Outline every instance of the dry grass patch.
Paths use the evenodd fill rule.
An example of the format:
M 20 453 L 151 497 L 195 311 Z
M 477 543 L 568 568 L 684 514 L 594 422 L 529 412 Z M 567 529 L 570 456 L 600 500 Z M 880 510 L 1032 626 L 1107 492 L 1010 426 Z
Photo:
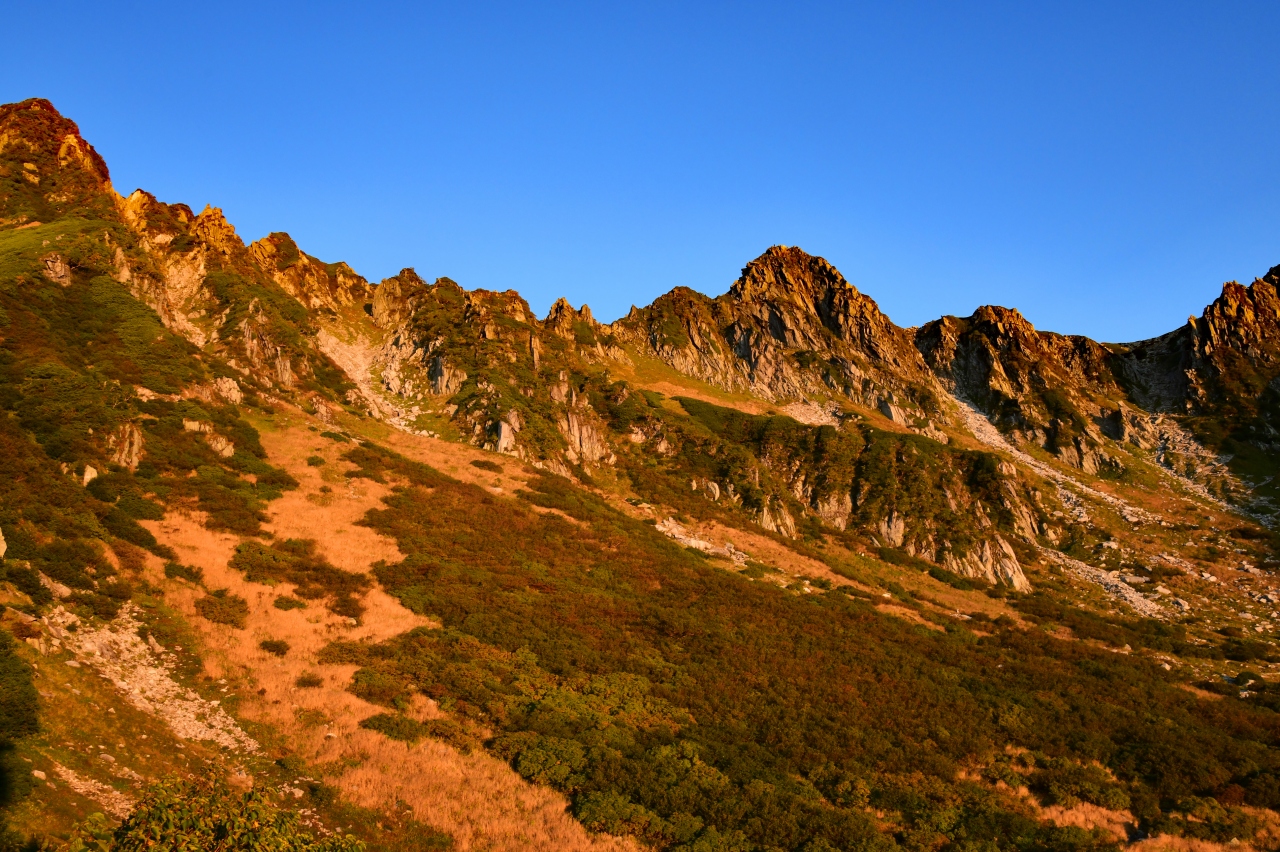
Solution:
M 506 763 L 478 751 L 465 755 L 450 746 L 429 740 L 406 746 L 358 725 L 382 710 L 346 691 L 356 666 L 316 664 L 317 652 L 335 639 L 380 642 L 431 622 L 408 611 L 376 585 L 363 596 L 364 622 L 358 629 L 319 607 L 282 610 L 275 605 L 289 584 L 273 588 L 249 581 L 229 566 L 240 538 L 204 530 L 198 515 L 171 513 L 165 520 L 147 525 L 159 539 L 175 549 L 183 563 L 201 569 L 206 582 L 244 597 L 249 608 L 243 632 L 196 620 L 207 650 L 206 671 L 211 678 L 226 678 L 241 696 L 240 716 L 278 730 L 291 752 L 312 763 L 327 763 L 336 774 L 330 779 L 352 803 L 386 811 L 411 809 L 415 818 L 453 835 L 457 850 L 551 850 L 638 849 L 632 841 L 591 835 L 568 814 L 565 797 L 522 780 Z M 270 458 L 299 478 L 302 488 L 269 505 L 267 529 L 276 534 L 315 539 L 317 551 L 345 570 L 366 573 L 376 560 L 398 561 L 403 558 L 394 544 L 371 530 L 353 525 L 390 490 L 367 480 L 356 480 L 326 508 L 307 501 L 300 494 L 321 484 L 319 471 L 341 466 L 333 461 L 321 468 L 307 467 L 305 459 L 317 446 L 316 436 L 303 428 L 281 428 L 262 436 Z M 169 599 L 184 613 L 193 614 L 198 592 L 182 582 L 168 581 Z M 417 697 L 405 714 L 423 724 L 444 717 L 432 701 Z M 288 654 L 281 658 L 259 647 L 262 640 L 288 643 Z M 495 474 L 466 466 L 490 480 Z M 156 565 L 155 580 L 164 576 Z
M 262 442 L 271 463 L 285 469 L 299 481 L 300 487 L 271 503 L 266 510 L 269 521 L 263 527 L 279 539 L 312 539 L 317 542 L 320 553 L 335 566 L 343 570 L 364 573 L 377 561 L 395 562 L 404 559 L 394 542 L 356 523 L 371 509 L 380 507 L 382 498 L 390 492 L 388 486 L 363 479 L 348 479 L 340 474 L 354 467 L 337 459 L 350 445 L 328 441 L 302 426 L 288 425 L 262 435 Z M 316 452 L 317 446 L 328 456 L 329 462 L 321 467 L 309 466 L 306 459 Z
M 525 783 L 512 784 L 513 771 L 504 763 L 478 750 L 466 756 L 439 742 L 424 741 L 414 745 L 394 741 L 372 731 L 358 729 L 327 745 L 316 760 L 338 760 L 344 754 L 365 755 L 359 765 L 347 767 L 335 781 L 359 805 L 378 808 L 398 799 L 410 805 L 415 817 L 451 832 L 458 850 L 489 849 L 498 852 L 521 852 L 525 850 L 614 851 L 640 852 L 641 847 L 632 840 L 602 835 L 591 835 L 567 813 L 565 798 L 550 790 Z
M 1069 808 L 1058 806 L 1050 806 L 1039 808 L 1041 818 L 1048 820 L 1060 826 L 1074 826 L 1088 830 L 1101 829 L 1112 835 L 1119 842 L 1127 842 L 1131 830 L 1136 827 L 1137 822 L 1129 811 L 1115 811 L 1087 803 L 1081 803 Z

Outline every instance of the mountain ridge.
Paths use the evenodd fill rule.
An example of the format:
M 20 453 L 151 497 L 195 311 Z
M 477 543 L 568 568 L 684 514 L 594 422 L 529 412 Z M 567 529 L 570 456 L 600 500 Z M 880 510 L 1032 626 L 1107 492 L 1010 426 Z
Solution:
M 1225 849 L 1234 836 L 1270 849 L 1280 837 L 1280 754 L 1271 735 L 1280 711 L 1279 548 L 1273 531 L 1280 335 L 1276 269 L 1247 287 L 1232 284 L 1189 325 L 1148 341 L 1112 345 L 1038 330 L 1016 310 L 992 306 L 902 329 L 824 259 L 791 246 L 770 246 L 718 297 L 679 287 L 609 324 L 559 298 L 540 319 L 517 291 L 468 290 L 447 277 L 425 282 L 411 267 L 377 283 L 307 253 L 283 231 L 246 244 L 218 208 L 167 204 L 140 190 L 122 197 L 76 126 L 38 99 L 0 108 L 0 677 L 13 677 L 40 722 L 0 729 L 0 809 L 28 834 L 90 830 L 86 807 L 114 815 L 121 833 L 174 806 L 142 792 L 159 775 L 205 773 L 266 789 L 321 834 L 346 825 L 376 848 L 650 848 L 683 852 L 922 848 L 1112 850 L 1163 833 Z M 220 702 L 241 746 L 224 749 L 134 688 L 141 682 L 187 701 Z M 91 739 L 110 760 L 78 754 Z
M 480 378 L 446 350 L 467 344 L 456 329 L 474 328 L 474 341 L 499 340 L 505 333 L 522 339 L 505 344 L 505 358 L 527 359 L 538 372 L 546 337 L 562 340 L 575 355 L 600 363 L 627 363 L 626 347 L 724 391 L 748 393 L 778 404 L 853 406 L 881 414 L 895 425 L 946 442 L 945 430 L 959 425 L 949 396 L 972 402 L 1015 443 L 1032 444 L 1088 474 L 1125 467 L 1108 442 L 1127 440 L 1147 449 L 1161 442 L 1151 420 L 1172 412 L 1185 417 L 1197 440 L 1224 456 L 1241 457 L 1238 447 L 1263 446 L 1277 428 L 1266 384 L 1280 374 L 1267 335 L 1274 330 L 1274 285 L 1263 278 L 1245 288 L 1230 281 L 1195 323 L 1149 341 L 1112 345 L 1036 330 L 1017 310 L 983 305 L 967 318 L 944 317 L 910 330 L 898 326 L 824 259 L 794 247 L 774 246 L 747 264 L 726 293 L 714 298 L 679 287 L 608 325 L 596 322 L 589 310 L 558 299 L 540 320 L 516 291 L 466 290 L 445 277 L 430 285 L 408 269 L 375 285 L 343 263 L 325 263 L 302 251 L 287 233 L 273 233 L 246 246 L 219 209 L 164 204 L 140 189 L 124 198 L 112 189 L 105 165 L 74 126 L 44 100 L 6 107 L 5 144 L 24 144 L 61 172 L 82 173 L 70 183 L 109 198 L 151 267 L 131 269 L 122 249 L 115 247 L 115 276 L 160 314 L 162 321 L 197 346 L 239 352 L 226 361 L 237 370 L 258 371 L 270 386 L 329 385 L 348 404 L 354 393 L 402 425 L 415 420 L 431 398 L 456 396 Z M 492 411 L 492 392 L 482 390 L 451 406 L 450 418 L 476 442 L 559 468 L 611 457 L 596 418 L 569 413 L 548 418 L 555 424 L 530 445 L 527 405 Z M 360 311 L 396 340 L 355 358 L 380 374 L 378 381 L 342 370 L 318 344 L 320 326 L 340 313 L 361 322 Z M 228 286 L 210 288 L 209 282 L 248 282 L 268 279 L 309 314 L 304 317 L 263 293 L 237 305 Z M 1237 475 L 1210 479 L 1236 501 L 1254 496 Z M 427 326 L 416 315 L 425 299 L 453 319 Z M 1275 473 L 1266 461 L 1261 475 Z

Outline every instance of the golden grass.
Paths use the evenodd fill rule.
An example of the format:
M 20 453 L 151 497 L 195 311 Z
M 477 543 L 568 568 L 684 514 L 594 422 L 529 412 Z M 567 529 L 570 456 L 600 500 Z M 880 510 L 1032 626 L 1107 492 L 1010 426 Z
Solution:
M 1251 852 L 1256 848 L 1253 844 L 1245 842 L 1234 844 L 1227 844 L 1195 839 L 1163 835 L 1158 837 L 1141 840 L 1129 845 L 1127 848 L 1141 852 L 1227 852 Z
M 507 765 L 480 751 L 466 756 L 438 742 L 428 741 L 411 746 L 387 739 L 371 731 L 355 730 L 329 741 L 314 756 L 317 762 L 361 754 L 363 762 L 339 775 L 335 782 L 355 803 L 368 807 L 384 807 L 399 800 L 409 804 L 416 818 L 451 832 L 459 850 L 488 849 L 502 852 L 528 850 L 640 850 L 634 840 L 589 834 L 566 811 L 566 802 L 558 793 L 522 782 Z
M 567 813 L 567 800 L 553 791 L 526 783 L 506 764 L 482 752 L 465 755 L 435 740 L 407 746 L 357 726 L 361 720 L 383 710 L 345 691 L 355 667 L 317 664 L 316 654 L 331 641 L 338 638 L 378 642 L 431 622 L 412 613 L 377 586 L 363 597 L 366 612 L 357 628 L 312 602 L 306 609 L 282 611 L 271 606 L 276 596 L 293 590 L 286 583 L 274 588 L 247 581 L 227 564 L 240 538 L 204 529 L 199 513 L 171 513 L 162 521 L 147 524 L 158 539 L 175 549 L 181 561 L 202 568 L 208 588 L 225 587 L 247 599 L 250 609 L 244 631 L 211 623 L 195 615 L 194 602 L 201 593 L 180 582 L 165 580 L 157 565 L 149 569 L 150 579 L 166 588 L 166 600 L 185 614 L 203 638 L 208 676 L 227 679 L 229 689 L 243 696 L 238 715 L 279 732 L 287 749 L 310 762 L 329 766 L 330 780 L 353 803 L 386 811 L 411 809 L 415 818 L 452 834 L 458 850 L 637 850 L 634 841 L 589 833 Z M 277 536 L 315 538 L 320 552 L 339 568 L 366 573 L 375 561 L 403 558 L 393 542 L 353 523 L 379 504 L 389 488 L 366 480 L 349 481 L 333 474 L 351 466 L 338 458 L 347 445 L 333 443 L 306 429 L 300 416 L 261 435 L 271 463 L 286 468 L 301 486 L 270 505 L 265 528 Z M 499 475 L 469 466 L 471 458 L 495 459 L 494 454 L 416 436 L 399 435 L 383 441 L 398 452 L 441 468 L 460 478 L 490 486 L 496 477 L 509 492 L 530 476 L 519 461 L 498 457 L 506 472 Z M 421 720 L 441 716 L 433 701 L 418 697 L 409 711 Z M 284 658 L 271 655 L 257 646 L 262 639 L 283 639 L 291 646 Z M 318 688 L 295 688 L 298 675 L 315 672 L 324 680 Z M 323 484 L 332 487 L 331 501 L 310 500 Z M 327 465 L 310 468 L 304 461 L 311 454 L 326 457 Z
M 1090 830 L 1095 828 L 1104 830 L 1121 842 L 1127 841 L 1129 828 L 1136 825 L 1136 821 L 1129 811 L 1113 811 L 1088 803 L 1081 803 L 1071 808 L 1052 806 L 1039 808 L 1041 818 L 1052 822 L 1060 826 L 1073 826 Z
M 461 481 L 480 486 L 493 493 L 510 493 L 528 486 L 529 481 L 541 474 L 535 469 L 528 467 L 518 458 L 485 451 L 469 445 L 394 431 L 381 441 L 382 444 L 412 460 L 426 464 Z M 504 469 L 501 473 L 483 470 L 472 465 L 472 461 L 480 460 L 496 463 Z
M 380 506 L 382 498 L 389 493 L 389 487 L 364 479 L 347 479 L 339 474 L 353 466 L 338 459 L 349 445 L 335 443 L 303 428 L 291 428 L 262 435 L 262 442 L 272 464 L 284 468 L 299 481 L 299 488 L 272 502 L 267 511 L 269 521 L 263 528 L 279 538 L 317 539 L 321 553 L 335 566 L 348 571 L 365 572 L 379 559 L 393 564 L 404 558 L 394 542 L 365 527 L 355 525 L 370 509 Z M 310 455 L 326 458 L 326 466 L 308 467 L 306 460 Z M 332 499 L 318 501 L 310 498 L 323 495 Z M 319 491 L 323 486 L 332 489 L 327 495 Z
M 826 579 L 834 585 L 852 585 L 869 590 L 869 588 L 834 573 L 826 564 L 796 552 L 766 535 L 739 528 L 730 527 L 716 521 L 710 521 L 700 524 L 691 524 L 690 529 L 701 538 L 716 544 L 731 541 L 738 548 L 749 554 L 752 559 L 779 569 L 791 576 L 811 579 Z

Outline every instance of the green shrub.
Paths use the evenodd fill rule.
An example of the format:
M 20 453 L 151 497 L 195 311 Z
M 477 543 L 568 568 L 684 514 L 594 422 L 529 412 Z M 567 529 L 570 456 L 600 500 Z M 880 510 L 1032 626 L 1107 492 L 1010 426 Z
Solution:
M 245 573 L 246 580 L 262 583 L 288 582 L 295 585 L 297 597 L 307 599 L 329 598 L 328 608 L 339 615 L 358 619 L 363 613 L 363 608 L 355 596 L 367 590 L 370 584 L 369 577 L 336 568 L 320 555 L 313 540 L 286 539 L 267 546 L 255 541 L 247 541 L 238 546 L 229 566 Z
M 322 661 L 359 666 L 350 690 L 389 708 L 405 708 L 416 692 L 436 700 L 453 718 L 494 730 L 490 749 L 525 777 L 564 790 L 577 813 L 651 837 L 664 836 L 634 805 L 682 833 L 701 820 L 688 845 L 741 831 L 750 846 L 791 850 L 888 846 L 896 836 L 922 848 L 1103 849 L 1115 844 L 1088 831 L 1042 826 L 1011 793 L 960 780 L 962 767 L 981 767 L 1010 746 L 1072 759 L 1034 766 L 1036 791 L 1047 802 L 1094 801 L 1106 807 L 1175 801 L 1188 790 L 1213 792 L 1235 783 L 1251 803 L 1280 799 L 1280 754 L 1270 746 L 1276 715 L 1261 699 L 1206 702 L 1177 688 L 1144 654 L 1131 656 L 1025 629 L 1008 617 L 983 623 L 981 638 L 964 629 L 939 632 L 883 614 L 857 594 L 792 595 L 709 565 L 647 526 L 558 477 L 534 477 L 516 501 L 505 501 L 375 447 L 360 446 L 344 454 L 363 474 L 404 483 L 364 523 L 396 539 L 406 559 L 376 568 L 377 579 L 411 610 L 440 620 L 444 629 L 416 630 L 373 647 L 337 642 L 320 653 Z M 1140 637 L 1147 646 L 1182 641 L 1175 625 L 1123 620 L 1115 638 Z M 1018 596 L 1016 605 L 1090 629 L 1073 607 L 1050 611 L 1039 596 Z
M 1223 644 L 1222 649 L 1226 659 L 1237 662 L 1250 662 L 1258 660 L 1266 660 L 1271 652 L 1271 647 L 1262 641 L 1247 639 L 1231 639 Z
M 371 703 L 400 708 L 407 706 L 409 691 L 403 681 L 393 674 L 369 668 L 362 668 L 354 674 L 350 690 L 353 694 Z
M 1258 674 L 1251 670 L 1241 670 L 1234 678 L 1235 683 L 1242 688 L 1250 685 L 1265 684 L 1264 679 Z
M 307 689 L 311 688 L 317 688 L 323 685 L 324 681 L 320 676 L 310 672 L 306 672 L 299 676 L 295 681 L 295 687 Z
M 144 520 L 161 520 L 164 515 L 164 508 L 159 504 L 147 499 L 136 493 L 125 493 L 119 498 L 117 505 L 125 514 L 135 519 Z
M 593 832 L 635 836 L 655 846 L 666 847 L 675 839 L 689 839 L 693 838 L 675 838 L 670 825 L 655 813 L 614 792 L 588 793 L 575 803 L 574 814 L 588 830 Z M 718 849 L 734 849 L 737 844 L 720 846 L 701 844 L 694 848 Z M 695 818 L 697 827 L 701 828 L 701 821 Z
M 274 599 L 273 604 L 274 607 L 281 610 L 289 610 L 305 608 L 307 603 L 296 598 L 288 596 L 279 596 Z
M 283 640 L 263 640 L 258 644 L 262 650 L 273 655 L 280 657 L 286 656 L 290 649 L 289 643 Z
M 1040 795 L 1045 804 L 1071 808 L 1083 802 L 1114 810 L 1123 810 L 1129 808 L 1130 798 L 1122 786 L 1116 783 L 1106 771 L 1096 766 L 1083 766 L 1070 761 L 1060 759 L 1047 762 L 1044 768 L 1037 769 L 1029 776 L 1027 784 L 1030 789 Z
M 471 460 L 470 465 L 479 469 L 494 473 L 502 473 L 503 469 L 501 465 L 492 461 L 484 459 Z
M 234 793 L 206 782 L 169 780 L 151 787 L 107 841 L 97 839 L 102 833 L 96 825 L 79 826 L 69 849 L 87 851 L 97 849 L 112 852 L 151 852 L 155 850 L 218 850 L 222 852 L 364 852 L 364 844 L 350 836 L 332 835 L 319 840 L 299 827 L 297 815 L 276 809 L 268 792 L 256 789 L 243 793 Z
M 380 713 L 362 720 L 359 724 L 360 728 L 376 731 L 391 739 L 412 743 L 426 736 L 426 729 L 421 723 L 400 714 L 392 713 Z
M 173 561 L 168 561 L 164 567 L 164 573 L 167 579 L 183 579 L 197 584 L 203 582 L 203 571 L 199 567 L 187 565 Z
M 10 806 L 30 790 L 30 768 L 14 757 L 13 750 L 16 741 L 36 733 L 39 728 L 37 692 L 33 685 L 31 669 L 16 652 L 13 640 L 7 632 L 0 630 L 0 809 Z
M 306 463 L 308 466 L 317 467 L 325 465 L 326 461 L 323 457 L 316 455 L 312 455 L 306 458 Z
M 244 628 L 249 610 L 248 605 L 244 598 L 230 593 L 226 588 L 210 592 L 207 596 L 196 600 L 195 607 L 198 613 L 211 622 L 229 625 L 240 629 Z

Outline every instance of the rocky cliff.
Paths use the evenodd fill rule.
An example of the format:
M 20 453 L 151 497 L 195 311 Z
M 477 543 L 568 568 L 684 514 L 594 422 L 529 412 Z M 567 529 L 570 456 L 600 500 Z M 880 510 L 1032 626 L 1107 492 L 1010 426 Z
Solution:
M 97 234 L 52 248 L 43 259 L 46 276 L 64 286 L 98 268 L 125 286 L 156 312 L 165 326 L 222 361 L 243 381 L 266 390 L 285 388 L 335 398 L 346 388 L 340 372 L 315 346 L 317 328 L 306 308 L 335 310 L 368 297 L 368 284 L 343 264 L 327 265 L 299 252 L 288 235 L 274 234 L 248 248 L 219 209 L 208 207 L 197 215 L 184 204 L 166 204 L 140 189 L 123 198 L 112 187 L 106 165 L 73 123 L 63 117 L 46 101 L 36 99 L 0 107 L 0 177 L 5 181 L 0 203 L 0 222 L 17 227 L 35 227 L 42 221 L 71 216 L 105 225 Z
M 955 395 L 976 405 L 996 426 L 1018 441 L 1042 447 L 1070 465 L 1090 473 L 1121 464 L 1106 450 L 1102 424 L 1111 420 L 1129 425 L 1130 433 L 1144 419 L 1121 401 L 1125 395 L 1111 374 L 1109 349 L 1087 338 L 1038 331 L 1016 310 L 986 305 L 967 318 L 947 317 L 925 324 L 915 333 L 915 343 L 936 375 Z
M 1172 468 L 1195 454 L 1194 443 L 1162 410 L 1183 410 L 1238 426 L 1250 417 L 1253 443 L 1263 445 L 1277 334 L 1275 273 L 1247 288 L 1230 284 L 1199 321 L 1154 341 L 1117 347 L 1036 330 L 1015 310 L 984 306 L 968 318 L 945 317 L 917 329 L 901 329 L 825 260 L 795 247 L 774 246 L 747 265 L 726 293 L 714 299 L 681 287 L 608 326 L 559 299 L 540 320 L 516 291 L 467 290 L 446 277 L 428 284 L 410 268 L 373 286 L 344 263 L 322 263 L 280 232 L 246 245 L 220 210 L 165 203 L 140 190 L 121 198 L 92 147 L 47 102 L 30 101 L 0 110 L 0 146 L 7 191 L 0 214 L 15 228 L 39 215 L 82 215 L 107 224 L 83 249 L 51 250 L 40 259 L 44 279 L 67 288 L 99 268 L 126 287 L 216 367 L 216 381 L 184 392 L 237 402 L 248 394 L 283 395 L 323 412 L 339 405 L 365 411 L 405 430 L 448 435 L 584 481 L 604 467 L 642 477 L 635 465 L 659 460 L 663 473 L 771 533 L 796 537 L 809 521 L 837 530 L 862 530 L 880 546 L 899 548 L 966 575 L 1020 586 L 1024 582 L 1008 540 L 1034 545 L 1050 526 L 1035 483 L 1000 465 L 979 476 L 965 455 L 941 449 L 967 422 L 950 395 L 977 406 L 1014 446 L 1042 448 L 1068 468 L 1092 475 L 1119 475 L 1135 450 L 1152 450 Z M 684 421 L 616 376 L 632 372 L 637 360 L 657 359 L 684 376 L 754 398 L 805 421 L 808 437 L 776 441 L 787 429 L 761 426 L 774 440 L 743 432 L 732 446 L 698 437 L 687 402 Z M 866 421 L 874 411 L 924 443 L 896 444 Z M 708 468 L 700 454 L 736 461 Z M 923 491 L 904 485 L 905 479 L 933 483 Z M 830 467 L 836 445 L 845 467 Z M 115 441 L 126 449 L 134 444 L 123 432 Z
M 73 213 L 92 212 L 100 214 L 108 212 L 112 205 L 110 177 L 106 163 L 93 147 L 82 137 L 76 124 L 62 115 L 45 99 L 32 99 L 19 103 L 0 106 L 0 207 L 0 226 L 9 227 L 49 221 Z
M 1223 406 L 1251 408 L 1280 372 L 1280 299 L 1276 296 L 1280 275 L 1279 266 L 1246 287 L 1234 282 L 1224 283 L 1221 295 L 1207 306 L 1200 317 L 1190 317 L 1186 325 L 1160 337 L 1117 347 L 1116 371 L 1137 403 L 1150 409 L 1195 414 L 1209 414 Z
M 859 292 L 827 261 L 795 247 L 774 246 L 743 269 L 742 274 L 725 295 L 712 299 L 682 287 L 637 310 L 612 325 L 615 335 L 685 374 L 729 390 L 747 391 L 770 400 L 843 397 L 909 422 L 924 422 L 940 413 L 933 389 L 934 381 L 909 333 L 893 324 L 872 299 Z

